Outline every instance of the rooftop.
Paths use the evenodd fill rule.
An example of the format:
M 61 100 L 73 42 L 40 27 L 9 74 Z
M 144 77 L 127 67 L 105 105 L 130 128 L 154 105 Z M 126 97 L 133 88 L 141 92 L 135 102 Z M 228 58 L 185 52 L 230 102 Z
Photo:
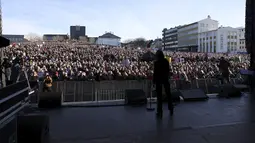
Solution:
M 98 37 L 101 38 L 110 38 L 115 39 L 119 39 L 121 38 L 111 33 L 108 32 L 106 33 L 101 36 Z
M 141 107 L 119 106 L 88 108 L 81 107 L 71 108 L 64 108 L 46 111 L 42 111 L 50 116 L 50 127 L 51 141 L 55 143 L 139 143 L 205 143 L 253 143 L 255 140 L 255 136 L 250 134 L 255 132 L 255 125 L 253 121 L 255 114 L 249 110 L 253 107 L 247 95 L 241 98 L 225 99 L 212 98 L 207 101 L 200 102 L 182 103 L 176 105 L 175 114 L 172 118 L 168 113 L 166 104 L 164 107 L 164 115 L 162 120 L 156 119 L 155 116 L 155 112 L 148 112 L 145 105 Z

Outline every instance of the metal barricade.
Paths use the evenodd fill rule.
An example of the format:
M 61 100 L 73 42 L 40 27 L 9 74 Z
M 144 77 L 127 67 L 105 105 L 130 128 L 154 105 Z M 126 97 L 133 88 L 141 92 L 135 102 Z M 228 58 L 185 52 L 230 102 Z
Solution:
M 205 79 L 198 79 L 196 80 L 197 88 L 198 88 L 202 89 L 205 93 L 209 93 L 208 92 L 207 80 Z
M 218 88 L 217 85 L 220 85 L 220 81 L 218 79 L 214 78 L 209 78 L 205 81 L 207 81 L 207 84 L 208 94 L 217 93 L 218 92 Z
M 152 80 L 125 80 L 119 81 L 103 81 L 99 82 L 91 81 L 60 81 L 54 82 L 52 89 L 53 92 L 63 92 L 63 101 L 70 103 L 76 102 L 75 103 L 79 102 L 83 103 L 84 102 L 94 102 L 92 103 L 111 101 L 123 101 L 125 98 L 125 90 L 132 89 L 140 89 L 144 91 L 148 98 L 152 93 Z M 221 82 L 217 79 L 209 78 L 207 79 L 201 79 L 193 80 L 188 82 L 184 80 L 175 80 L 171 79 L 170 82 L 171 90 L 173 91 L 199 88 L 205 91 L 205 93 L 218 93 L 217 86 Z M 237 83 L 237 79 L 231 79 L 232 83 Z M 42 83 L 40 88 L 42 90 Z
M 124 100 L 125 98 L 125 90 L 130 89 L 142 89 L 146 94 L 147 96 L 150 92 L 150 86 L 148 85 L 150 82 L 151 81 L 144 80 L 138 81 L 140 80 L 125 80 L 121 81 L 108 81 L 96 82 L 95 89 L 95 95 L 96 101 L 116 100 Z

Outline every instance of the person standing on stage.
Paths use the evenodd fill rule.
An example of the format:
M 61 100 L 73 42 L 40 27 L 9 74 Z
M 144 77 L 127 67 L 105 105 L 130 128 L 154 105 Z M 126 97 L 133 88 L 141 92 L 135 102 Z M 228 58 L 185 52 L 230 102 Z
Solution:
M 163 112 L 162 105 L 162 86 L 164 86 L 165 92 L 167 96 L 168 102 L 168 108 L 170 112 L 171 115 L 173 115 L 173 106 L 171 94 L 170 89 L 170 85 L 169 81 L 170 77 L 170 69 L 169 62 L 165 58 L 164 53 L 160 50 L 159 49 L 156 53 L 156 60 L 154 63 L 153 83 L 154 84 L 156 85 L 157 103 L 157 115 L 158 117 L 162 117 Z
M 223 57 L 221 57 L 219 64 L 219 69 L 222 75 L 221 80 L 221 84 L 224 84 L 224 81 L 227 81 L 227 83 L 230 83 L 230 75 L 229 71 L 230 63 Z

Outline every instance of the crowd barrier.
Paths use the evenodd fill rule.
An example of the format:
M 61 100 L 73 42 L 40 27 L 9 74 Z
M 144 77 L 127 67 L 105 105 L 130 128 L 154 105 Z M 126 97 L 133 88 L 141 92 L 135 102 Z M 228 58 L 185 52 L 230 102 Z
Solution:
M 88 102 L 111 101 L 117 101 L 125 99 L 125 90 L 130 89 L 140 89 L 144 91 L 147 97 L 150 97 L 152 89 L 152 85 L 151 80 L 124 80 L 120 81 L 102 81 L 98 82 L 94 81 L 58 81 L 54 82 L 52 88 L 53 92 L 63 92 L 63 101 L 71 103 L 74 102 Z M 208 94 L 217 92 L 215 85 L 221 84 L 219 80 L 210 78 L 211 79 L 199 79 L 191 81 L 179 80 L 170 80 L 171 86 L 171 90 L 177 90 L 194 89 L 199 88 L 203 90 Z M 230 80 L 232 84 L 240 84 L 244 81 L 238 78 L 234 78 Z M 40 89 L 42 89 L 42 83 Z

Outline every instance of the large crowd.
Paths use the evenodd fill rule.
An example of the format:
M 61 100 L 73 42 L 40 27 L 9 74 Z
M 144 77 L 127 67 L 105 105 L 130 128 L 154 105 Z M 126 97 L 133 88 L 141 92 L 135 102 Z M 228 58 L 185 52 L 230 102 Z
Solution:
M 153 60 L 147 57 L 146 59 L 144 55 L 153 55 L 155 51 L 151 49 L 130 48 L 122 47 L 114 47 L 84 44 L 75 42 L 44 42 L 36 43 L 31 42 L 29 43 L 22 43 L 10 46 L 4 50 L 5 57 L 14 64 L 13 60 L 19 58 L 20 60 L 19 64 L 23 66 L 28 72 L 29 77 L 35 79 L 42 79 L 47 74 L 51 75 L 54 80 L 117 80 L 140 79 L 144 79 L 151 78 L 153 74 Z M 229 54 L 202 53 L 170 52 L 165 51 L 166 58 L 168 58 L 173 75 L 172 78 L 190 80 L 198 78 L 214 78 L 219 76 L 220 72 L 218 66 L 218 62 L 221 57 L 227 58 L 231 65 L 229 69 L 231 77 L 238 77 L 240 69 L 247 69 L 249 65 L 249 55 Z

